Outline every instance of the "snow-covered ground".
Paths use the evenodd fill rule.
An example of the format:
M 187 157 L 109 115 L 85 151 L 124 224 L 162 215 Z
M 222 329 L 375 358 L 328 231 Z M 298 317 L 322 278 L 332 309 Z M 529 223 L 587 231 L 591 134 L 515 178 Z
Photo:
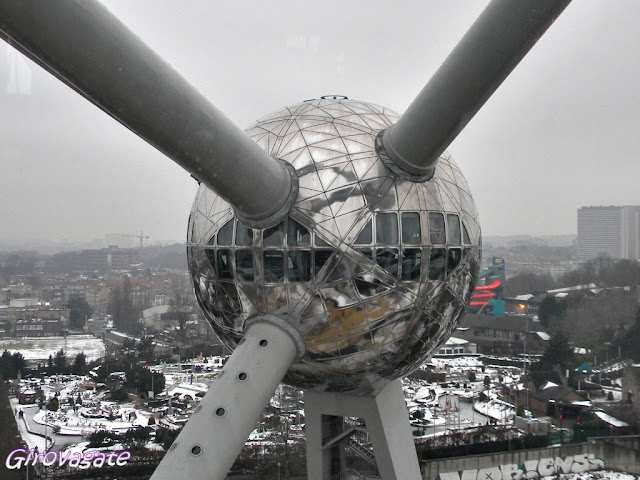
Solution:
M 503 401 L 495 399 L 493 399 L 486 402 L 475 402 L 473 406 L 474 410 L 486 416 L 495 420 L 499 423 L 511 423 L 515 414 L 515 408 L 511 405 Z
M 13 338 L 0 340 L 0 350 L 8 350 L 12 353 L 19 352 L 23 355 L 26 360 L 33 361 L 46 361 L 50 355 L 55 356 L 56 352 L 62 349 L 65 351 L 67 358 L 71 360 L 79 353 L 84 353 L 89 361 L 102 357 L 104 353 L 104 347 L 101 340 L 91 335 L 71 335 L 65 338 L 61 337 Z

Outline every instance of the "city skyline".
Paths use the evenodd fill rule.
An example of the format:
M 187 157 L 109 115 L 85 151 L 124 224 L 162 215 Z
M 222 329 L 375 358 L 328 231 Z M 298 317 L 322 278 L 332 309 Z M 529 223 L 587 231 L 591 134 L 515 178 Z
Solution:
M 607 3 L 587 1 L 572 4 L 449 148 L 468 180 L 479 210 L 484 235 L 571 234 L 577 232 L 576 210 L 583 205 L 621 205 L 638 203 L 634 195 L 639 166 L 631 161 L 640 149 L 640 141 L 632 135 L 632 127 L 640 121 L 640 105 L 634 89 L 640 78 L 635 54 L 640 44 L 632 24 L 640 9 L 634 2 Z M 280 107 L 333 92 L 368 101 L 402 112 L 483 8 L 485 3 L 403 3 L 393 9 L 386 3 L 334 5 L 341 15 L 329 15 L 331 4 L 323 5 L 323 15 L 309 16 L 308 8 L 285 2 L 268 7 L 256 3 L 253 8 L 195 3 L 186 11 L 168 2 L 136 3 L 109 0 L 105 4 L 242 129 Z M 0 158 L 5 168 L 0 180 L 0 222 L 4 226 L 0 241 L 20 244 L 36 241 L 87 241 L 111 232 L 131 235 L 142 230 L 151 243 L 184 242 L 188 215 L 197 186 L 187 173 L 10 48 L 3 46 L 0 54 Z M 384 35 L 380 35 L 381 18 L 386 18 Z

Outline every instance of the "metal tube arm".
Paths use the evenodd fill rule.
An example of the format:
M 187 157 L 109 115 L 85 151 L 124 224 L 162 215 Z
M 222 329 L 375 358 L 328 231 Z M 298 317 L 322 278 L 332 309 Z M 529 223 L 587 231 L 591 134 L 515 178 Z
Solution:
M 283 163 L 269 156 L 100 3 L 94 0 L 0 0 L 0 37 L 174 161 L 230 203 L 242 217 L 250 222 L 264 220 L 277 224 L 278 218 L 269 220 L 271 216 L 286 215 L 292 194 L 292 176 Z
M 382 145 L 387 155 L 404 171 L 413 175 L 432 175 L 439 157 L 531 48 L 570 2 L 570 0 L 492 0 L 396 124 L 387 129 L 382 136 Z
M 224 367 L 159 465 L 152 476 L 152 480 L 174 480 L 183 478 L 193 480 L 223 480 L 243 447 L 248 437 L 288 369 L 305 353 L 304 340 L 287 321 L 268 315 L 258 318 L 247 327 L 243 340 L 226 362 Z

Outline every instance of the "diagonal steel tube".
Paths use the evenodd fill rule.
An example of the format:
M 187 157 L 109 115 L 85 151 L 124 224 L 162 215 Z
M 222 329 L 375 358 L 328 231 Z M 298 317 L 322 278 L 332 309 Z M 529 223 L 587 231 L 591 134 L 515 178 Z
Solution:
M 382 136 L 382 145 L 387 155 L 404 171 L 413 175 L 432 175 L 439 157 L 571 1 L 569 0 L 492 0 L 396 124 L 387 129 Z
M 270 221 L 275 224 L 288 211 L 287 204 L 292 201 L 292 175 L 283 163 L 271 157 L 219 111 L 192 86 L 96 0 L 0 0 L 0 37 L 181 166 L 196 178 L 229 202 L 240 216 L 250 222 Z

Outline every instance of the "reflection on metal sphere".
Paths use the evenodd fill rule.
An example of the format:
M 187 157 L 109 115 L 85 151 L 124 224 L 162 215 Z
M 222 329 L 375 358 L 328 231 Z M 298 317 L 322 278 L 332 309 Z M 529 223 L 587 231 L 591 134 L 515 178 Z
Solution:
M 306 355 L 288 371 L 284 381 L 299 388 L 327 391 L 363 393 L 377 392 L 387 380 L 402 377 L 422 364 L 453 332 L 475 285 L 480 259 L 480 230 L 476 208 L 460 170 L 447 153 L 442 156 L 432 179 L 422 183 L 404 179 L 387 168 L 376 152 L 376 136 L 399 118 L 386 108 L 343 98 L 325 98 L 288 107 L 257 122 L 246 132 L 272 156 L 290 163 L 296 170 L 300 185 L 298 197 L 287 220 L 269 229 L 249 229 L 237 220 L 230 205 L 202 185 L 195 198 L 188 226 L 188 260 L 197 299 L 217 335 L 233 351 L 242 337 L 245 322 L 256 314 L 270 313 L 291 322 L 305 338 Z

